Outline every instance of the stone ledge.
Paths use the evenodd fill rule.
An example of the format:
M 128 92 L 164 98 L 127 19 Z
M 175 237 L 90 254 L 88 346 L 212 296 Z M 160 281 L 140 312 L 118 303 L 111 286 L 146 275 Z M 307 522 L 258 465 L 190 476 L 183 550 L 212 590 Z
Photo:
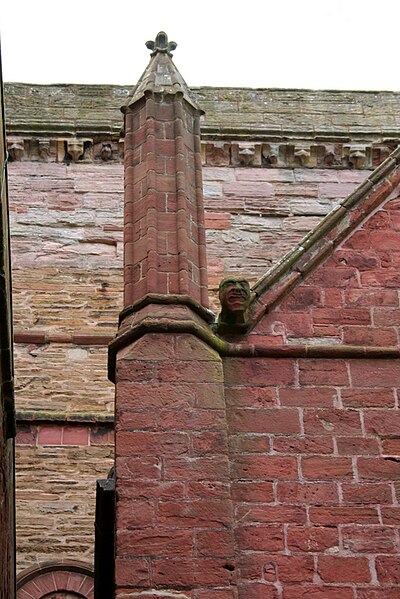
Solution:
M 53 343 L 58 344 L 67 344 L 88 346 L 106 346 L 114 339 L 113 335 L 83 334 L 73 334 L 28 330 L 16 330 L 14 333 L 14 343 L 23 344 L 33 344 L 41 345 Z
M 309 344 L 295 345 L 280 345 L 274 346 L 263 344 L 240 343 L 240 334 L 237 343 L 227 341 L 215 335 L 207 325 L 189 319 L 185 320 L 172 319 L 167 317 L 165 319 L 146 317 L 139 322 L 125 328 L 109 346 L 108 367 L 108 379 L 115 384 L 116 361 L 118 352 L 146 334 L 154 333 L 173 334 L 192 334 L 207 344 L 223 357 L 253 357 L 282 358 L 345 359 L 400 359 L 400 348 L 396 347 L 355 346 L 349 345 L 313 345 Z
M 60 412 L 41 410 L 17 410 L 16 417 L 18 423 L 33 422 L 36 424 L 41 423 L 57 423 L 96 424 L 112 424 L 114 421 L 114 415 L 108 413 L 104 414 L 80 413 L 76 412 L 74 413 Z
M 201 126 L 201 133 L 210 166 L 219 160 L 215 146 L 228 141 L 229 165 L 248 164 L 254 167 L 260 159 L 267 165 L 271 161 L 282 168 L 297 165 L 314 168 L 316 163 L 332 168 L 370 168 L 379 164 L 385 157 L 385 146 L 389 146 L 389 154 L 400 141 L 400 92 L 223 88 L 200 87 L 192 89 L 193 96 L 206 114 Z M 91 161 L 121 161 L 123 150 L 121 105 L 125 104 L 131 90 L 130 86 L 94 85 L 34 85 L 18 83 L 5 84 L 5 93 L 9 139 L 9 152 L 12 160 L 93 162 Z M 237 148 L 241 144 L 251 144 L 254 148 Z
M 383 134 L 381 130 L 365 134 L 349 130 L 343 134 L 338 131 L 326 135 L 317 131 L 279 131 L 243 129 L 243 131 L 219 128 L 214 131 L 206 128 L 201 131 L 202 138 L 201 151 L 203 165 L 215 167 L 303 168 L 344 169 L 372 169 L 381 164 L 400 143 L 400 128 Z M 84 136 L 72 131 L 70 138 L 65 136 L 65 132 L 59 137 L 53 132 L 41 133 L 15 131 L 6 138 L 10 162 L 24 162 L 94 164 L 122 164 L 124 159 L 124 140 L 118 136 L 98 135 L 89 131 Z
M 206 112 L 204 127 L 243 129 L 266 127 L 289 131 L 299 127 L 299 122 L 303 123 L 303 129 L 322 130 L 326 133 L 337 130 L 354 130 L 358 127 L 366 131 L 388 128 L 397 129 L 397 117 L 400 107 L 400 93 L 387 91 L 360 91 L 285 89 L 218 88 L 204 86 L 191 88 L 191 92 L 197 102 Z M 45 85 L 18 83 L 5 83 L 5 92 L 8 129 L 11 133 L 18 127 L 32 123 L 37 129 L 45 124 L 60 126 L 66 131 L 68 125 L 75 130 L 100 130 L 117 131 L 122 125 L 121 106 L 125 104 L 134 86 L 57 84 Z

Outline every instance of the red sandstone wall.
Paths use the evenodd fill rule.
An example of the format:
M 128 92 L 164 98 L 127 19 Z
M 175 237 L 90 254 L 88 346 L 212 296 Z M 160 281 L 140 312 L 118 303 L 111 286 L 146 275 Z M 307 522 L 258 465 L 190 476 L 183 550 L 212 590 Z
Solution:
M 182 598 L 231 597 L 231 584 L 235 578 L 233 554 L 232 506 L 229 490 L 229 469 L 222 364 L 220 356 L 200 340 L 190 335 L 167 335 L 151 334 L 142 337 L 121 353 L 117 361 L 116 408 L 116 571 L 117 597 L 125 599 L 147 589 L 159 589 L 156 593 L 164 597 L 180 592 Z M 197 588 L 196 596 L 190 591 L 192 587 Z
M 242 597 L 297 599 L 301 597 L 349 599 L 381 599 L 398 596 L 400 582 L 398 564 L 399 488 L 397 387 L 400 373 L 400 362 L 357 360 L 281 360 L 227 359 L 225 363 L 226 393 L 231 450 L 239 576 Z
M 253 283 L 259 278 L 287 252 L 331 210 L 341 198 L 345 198 L 367 175 L 367 171 L 340 171 L 311 169 L 220 168 L 204 167 L 203 171 L 206 217 L 209 285 L 212 296 L 212 307 L 217 313 L 220 307 L 214 295 L 220 280 L 227 274 L 241 274 Z
M 122 216 L 123 177 L 122 166 L 114 164 L 66 164 L 15 162 L 10 165 L 10 200 L 13 241 L 15 325 L 17 332 L 39 331 L 48 335 L 64 335 L 56 338 L 31 337 L 23 343 L 23 334 L 16 347 L 17 408 L 20 414 L 20 434 L 18 438 L 18 529 L 19 569 L 38 559 L 78 556 L 84 561 L 91 562 L 93 531 L 91 521 L 94 504 L 94 479 L 105 476 L 112 462 L 111 448 L 93 446 L 89 436 L 96 426 L 104 437 L 109 429 L 100 420 L 113 412 L 113 386 L 107 381 L 106 342 L 115 334 L 118 314 L 122 306 Z M 325 215 L 338 199 L 345 197 L 366 176 L 367 171 L 290 170 L 206 167 L 203 172 L 207 223 L 208 262 L 211 292 L 225 273 L 243 273 L 254 281 Z M 82 435 L 81 439 L 64 436 L 65 417 L 87 418 L 82 428 L 72 425 Z M 77 481 L 79 491 L 73 500 L 68 481 Z M 91 334 L 103 337 L 102 345 L 92 345 Z M 31 420 L 40 416 L 53 419 L 37 424 Z M 74 341 L 77 335 L 89 335 L 86 340 Z M 38 535 L 35 522 L 40 522 L 43 534 Z M 218 309 L 214 294 L 212 308 Z
M 400 596 L 399 543 L 400 455 L 398 390 L 400 378 L 400 361 L 380 359 L 252 359 L 226 358 L 224 364 L 235 507 L 236 539 L 241 596 L 253 599 L 295 599 L 310 597 L 317 599 L 393 599 Z M 400 256 L 399 201 L 396 196 L 367 221 L 313 274 L 295 289 L 279 307 L 261 321 L 252 337 L 256 341 L 265 334 L 278 336 L 279 342 L 292 343 L 321 339 L 325 342 L 362 345 L 397 345 L 399 340 L 399 282 L 398 269 Z
M 192 599 L 232 599 L 238 581 L 240 599 L 292 599 L 299 597 L 354 599 L 393 599 L 399 592 L 399 579 L 393 556 L 398 551 L 396 457 L 397 362 L 354 360 L 265 360 L 225 359 L 227 413 L 222 398 L 221 361 L 199 342 L 165 335 L 147 346 L 148 336 L 138 342 L 137 355 L 123 356 L 129 367 L 122 382 L 117 413 L 117 467 L 127 474 L 119 479 L 117 574 L 121 592 L 158 586 Z M 95 152 L 95 163 L 70 164 L 14 163 L 10 169 L 13 225 L 17 338 L 17 406 L 19 410 L 19 549 L 22 568 L 34 561 L 73 556 L 91 562 L 94 480 L 106 474 L 112 459 L 109 417 L 112 411 L 112 386 L 106 381 L 105 344 L 114 331 L 121 306 L 122 166 L 103 163 Z M 255 281 L 366 176 L 366 171 L 248 168 L 206 168 L 204 173 L 208 231 L 210 287 L 213 294 L 224 273 L 241 273 Z M 390 246 L 383 248 L 380 236 L 369 232 L 358 247 L 349 247 L 317 275 L 260 324 L 255 334 L 277 343 L 309 340 L 342 343 L 396 343 L 398 296 L 381 292 L 379 287 L 389 279 L 389 290 L 397 293 L 396 253 L 386 256 L 382 250 L 396 250 L 397 236 L 388 235 Z M 282 124 L 279 117 L 238 114 L 231 101 L 242 96 L 227 90 L 229 120 Z M 312 125 L 326 125 L 327 116 L 312 114 Z M 26 140 L 24 161 L 38 142 Z M 73 118 L 74 111 L 62 108 L 62 118 Z M 340 163 L 349 165 L 350 147 Z M 377 273 L 373 280 L 365 277 L 365 269 Z M 85 108 L 93 117 L 93 99 Z M 206 369 L 213 359 L 219 367 Z M 297 114 L 285 120 L 298 122 Z
M 232 599 L 237 584 L 240 599 L 393 599 L 399 596 L 399 496 L 400 491 L 398 394 L 400 359 L 321 358 L 224 358 L 226 412 L 215 396 L 211 405 L 197 396 L 201 388 L 219 379 L 207 367 L 190 361 L 199 356 L 183 350 L 181 336 L 147 336 L 121 353 L 117 390 L 118 421 L 117 474 L 120 478 L 118 583 L 121 598 L 156 587 L 165 596 L 179 589 L 184 598 L 214 597 Z M 324 342 L 333 344 L 398 345 L 398 319 L 399 201 L 395 195 L 365 223 L 339 249 L 258 325 L 250 341 L 262 340 L 266 333 L 281 343 Z M 330 326 L 317 336 L 320 325 Z M 229 473 L 224 469 L 228 457 Z
M 280 342 L 291 343 L 319 339 L 323 342 L 373 346 L 396 346 L 399 342 L 400 237 L 400 200 L 397 191 L 387 203 L 371 217 L 346 241 L 339 247 L 329 259 L 293 291 L 281 305 L 264 318 L 252 333 L 254 339 L 263 334 L 278 336 Z
M 118 315 L 122 305 L 122 241 L 123 167 L 119 164 L 70 164 L 15 162 L 10 164 L 10 203 L 13 245 L 15 316 L 17 326 L 66 332 L 92 332 L 114 334 Z M 206 216 L 209 281 L 211 292 L 215 291 L 221 278 L 228 273 L 243 273 L 254 282 L 310 230 L 341 199 L 345 198 L 369 173 L 364 170 L 346 171 L 328 170 L 203 167 L 203 175 Z M 218 310 L 214 295 L 213 308 Z

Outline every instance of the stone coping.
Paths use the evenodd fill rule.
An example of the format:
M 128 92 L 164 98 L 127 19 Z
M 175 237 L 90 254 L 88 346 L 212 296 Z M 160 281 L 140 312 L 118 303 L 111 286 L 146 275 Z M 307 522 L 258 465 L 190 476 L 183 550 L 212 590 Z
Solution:
M 196 87 L 191 89 L 194 99 L 205 113 L 202 128 L 202 138 L 275 139 L 280 140 L 286 137 L 328 140 L 334 138 L 370 141 L 378 139 L 400 138 L 400 92 L 382 91 L 354 91 Z M 134 86 L 61 84 L 45 85 L 21 83 L 5 83 L 5 92 L 7 131 L 9 135 L 42 136 L 60 135 L 69 136 L 118 139 L 124 122 L 120 109 L 126 102 Z

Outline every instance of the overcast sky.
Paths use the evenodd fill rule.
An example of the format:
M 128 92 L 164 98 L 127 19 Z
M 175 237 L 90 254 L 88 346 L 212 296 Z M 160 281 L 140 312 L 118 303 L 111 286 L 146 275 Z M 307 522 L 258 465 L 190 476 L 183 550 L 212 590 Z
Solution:
M 274 87 L 286 88 L 400 90 L 399 43 L 400 0 L 224 0 L 139 0 L 5 0 L 2 4 L 0 25 L 4 81 L 15 81 L 33 83 L 74 83 L 135 84 L 147 64 L 150 54 L 143 43 L 154 38 L 159 30 L 165 30 L 170 38 L 178 43 L 173 59 L 189 86 Z

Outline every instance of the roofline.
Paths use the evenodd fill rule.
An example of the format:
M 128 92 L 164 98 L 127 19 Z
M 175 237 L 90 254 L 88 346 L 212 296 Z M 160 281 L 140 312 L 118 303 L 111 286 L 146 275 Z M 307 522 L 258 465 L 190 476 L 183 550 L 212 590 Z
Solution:
M 254 91 L 303 92 L 334 93 L 347 94 L 345 93 L 375 94 L 379 93 L 396 94 L 400 94 L 400 87 L 398 90 L 384 89 L 378 89 L 374 90 L 368 89 L 354 89 L 350 88 L 346 89 L 326 88 L 306 88 L 288 87 L 230 86 L 191 85 L 187 86 L 193 91 L 204 89 L 209 90 L 237 90 Z M 4 81 L 4 85 L 19 85 L 41 87 L 76 87 L 99 88 L 103 87 L 114 88 L 126 88 L 130 90 L 134 84 L 130 83 L 91 83 L 91 84 L 75 82 L 55 82 L 41 83 L 29 81 Z

